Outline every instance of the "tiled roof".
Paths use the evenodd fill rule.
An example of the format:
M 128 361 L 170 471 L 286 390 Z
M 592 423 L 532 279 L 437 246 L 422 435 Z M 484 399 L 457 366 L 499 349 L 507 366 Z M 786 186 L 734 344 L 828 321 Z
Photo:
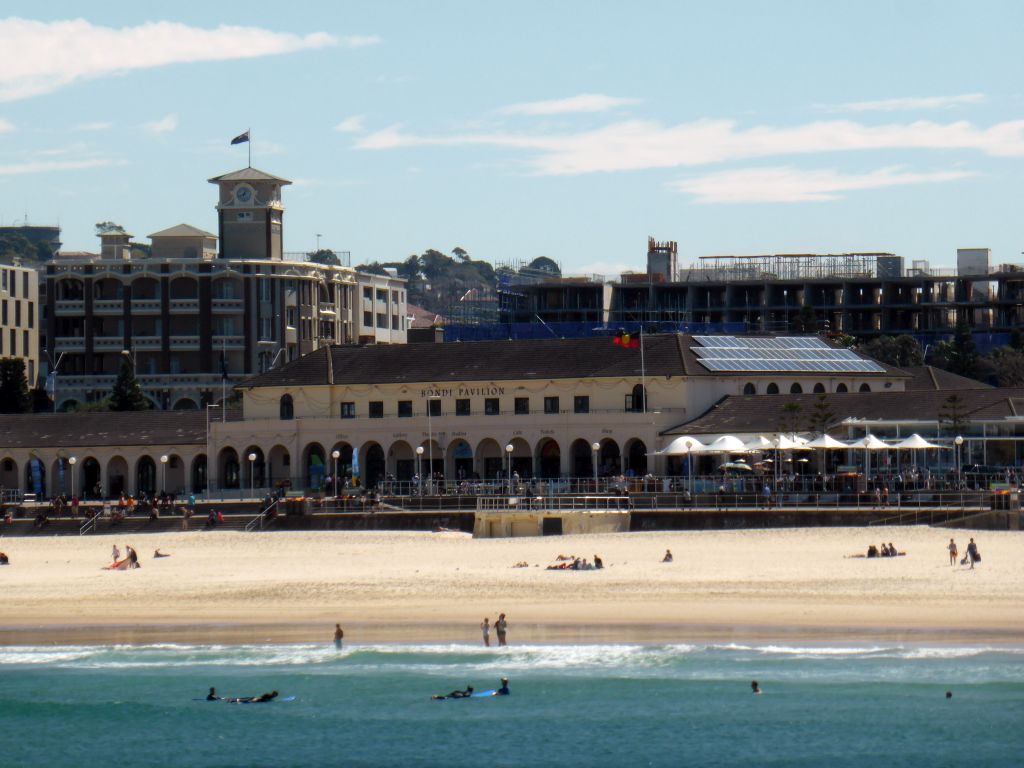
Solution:
M 1024 389 L 987 388 L 957 391 L 936 389 L 906 392 L 840 393 L 826 395 L 829 408 L 834 414 L 836 423 L 848 418 L 872 421 L 938 421 L 947 409 L 947 398 L 956 393 L 963 399 L 962 411 L 966 418 L 990 420 L 1024 415 Z M 666 430 L 662 434 L 671 435 L 694 434 L 767 434 L 781 431 L 790 419 L 783 409 L 789 402 L 800 405 L 800 421 L 808 423 L 820 394 L 805 394 L 795 395 L 760 395 L 724 397 L 701 416 Z
M 900 369 L 911 375 L 911 379 L 906 382 L 907 391 L 937 390 L 992 389 L 992 385 L 931 366 L 930 365 L 906 367 Z
M 180 224 L 158 232 L 149 235 L 149 238 L 164 237 L 199 237 L 216 238 L 216 235 L 185 223 Z
M 292 182 L 286 179 L 281 178 L 252 167 L 248 167 L 234 172 L 230 172 L 207 180 L 211 183 L 238 181 L 274 181 L 284 184 L 291 184 Z
M 328 377 L 325 347 L 275 370 L 242 381 L 240 387 L 271 387 L 334 384 L 372 384 L 523 379 L 561 379 L 615 377 L 637 377 L 641 375 L 641 352 L 639 348 L 625 349 L 613 345 L 610 337 L 485 341 L 419 345 L 332 346 L 333 381 Z M 701 365 L 690 348 L 693 344 L 691 337 L 684 334 L 644 335 L 643 358 L 646 374 L 650 376 L 699 376 L 703 377 L 764 376 L 764 372 L 711 372 Z M 856 374 L 857 378 L 905 377 L 901 370 L 888 368 L 884 374 Z
M 202 445 L 206 440 L 206 414 L 202 411 L 167 411 L 152 410 L 133 412 L 50 413 L 5 415 L 0 420 L 0 449 L 58 447 L 70 449 L 78 447 L 127 446 Z M 227 416 L 231 421 L 240 419 L 241 411 L 229 410 Z M 211 414 L 211 418 L 220 418 L 218 410 Z

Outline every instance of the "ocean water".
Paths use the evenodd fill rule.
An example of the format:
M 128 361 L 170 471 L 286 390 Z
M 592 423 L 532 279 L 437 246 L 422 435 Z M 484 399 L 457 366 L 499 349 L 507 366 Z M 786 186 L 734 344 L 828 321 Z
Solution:
M 7 766 L 300 766 L 751 766 L 1024 766 L 1024 648 L 906 646 L 656 645 L 617 644 L 489 649 L 458 645 L 324 647 L 319 645 L 197 645 L 0 647 L 0 765 Z M 256 705 L 197 702 L 212 684 L 223 695 L 253 695 L 274 689 L 297 700 Z M 480 690 L 496 687 L 501 676 L 509 676 L 512 696 L 433 702 L 429 695 L 471 685 Z M 750 694 L 752 679 L 758 679 L 764 695 Z

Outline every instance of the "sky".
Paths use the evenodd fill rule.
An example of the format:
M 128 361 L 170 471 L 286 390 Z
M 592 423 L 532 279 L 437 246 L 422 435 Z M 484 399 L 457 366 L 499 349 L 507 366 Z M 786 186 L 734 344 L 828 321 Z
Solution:
M 995 264 L 1024 262 L 1021 222 L 1024 161 L 1024 2 L 532 2 L 281 2 L 140 4 L 107 0 L 98 4 L 8 1 L 0 18 L 0 222 L 61 225 L 65 250 L 97 250 L 94 223 L 115 220 L 138 238 L 182 222 L 216 232 L 215 191 L 206 179 L 247 165 L 247 146 L 229 144 L 232 137 L 251 129 L 252 165 L 295 182 L 284 190 L 286 250 L 332 249 L 352 252 L 352 264 L 403 259 L 428 249 L 464 248 L 475 258 L 506 264 L 548 255 L 571 274 L 643 271 L 648 237 L 679 242 L 680 263 L 715 254 L 890 252 L 951 267 L 958 247 L 990 247 Z

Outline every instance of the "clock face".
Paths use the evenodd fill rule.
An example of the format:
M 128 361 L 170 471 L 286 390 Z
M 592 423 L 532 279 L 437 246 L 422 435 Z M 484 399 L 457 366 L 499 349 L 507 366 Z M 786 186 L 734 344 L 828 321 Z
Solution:
M 252 200 L 253 192 L 251 188 L 245 185 L 239 185 L 234 192 L 235 201 L 244 204 L 248 203 Z

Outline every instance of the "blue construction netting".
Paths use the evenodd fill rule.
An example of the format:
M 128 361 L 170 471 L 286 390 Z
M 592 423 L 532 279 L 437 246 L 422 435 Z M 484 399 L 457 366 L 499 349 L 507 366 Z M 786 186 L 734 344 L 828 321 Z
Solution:
M 611 326 L 596 326 L 592 323 L 578 323 L 560 322 L 544 323 L 535 322 L 531 323 L 503 323 L 483 325 L 449 325 L 444 328 L 444 342 L 552 338 L 581 338 L 611 335 L 621 329 L 634 334 L 640 330 L 641 323 L 627 323 Z M 650 322 L 642 324 L 645 333 L 736 334 L 742 334 L 748 331 L 745 323 Z

